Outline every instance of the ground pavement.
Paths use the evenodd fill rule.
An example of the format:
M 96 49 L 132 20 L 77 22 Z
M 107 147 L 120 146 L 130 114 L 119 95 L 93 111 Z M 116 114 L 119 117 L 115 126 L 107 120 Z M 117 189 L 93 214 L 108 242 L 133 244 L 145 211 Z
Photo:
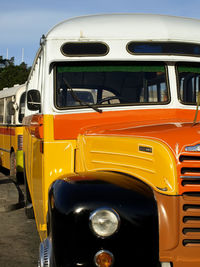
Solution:
M 39 247 L 40 242 L 36 228 L 35 221 L 27 219 L 23 207 L 23 185 L 18 186 L 9 178 L 8 174 L 0 172 L 0 267 L 37 267 Z

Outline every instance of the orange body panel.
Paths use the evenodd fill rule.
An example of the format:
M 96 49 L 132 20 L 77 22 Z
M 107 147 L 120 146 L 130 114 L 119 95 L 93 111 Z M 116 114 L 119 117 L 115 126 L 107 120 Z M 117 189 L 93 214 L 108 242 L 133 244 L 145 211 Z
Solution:
M 145 124 L 150 125 L 169 123 L 180 122 L 192 122 L 194 118 L 195 114 L 195 110 L 164 109 L 146 109 L 142 110 L 118 111 L 112 111 L 100 113 L 86 113 L 55 115 L 54 118 L 54 135 L 55 139 L 66 140 L 72 139 L 76 139 L 79 133 L 83 133 L 88 127 L 97 126 L 100 124 L 104 126 L 99 127 L 99 131 L 107 133 L 109 131 L 113 128 L 113 123 L 115 123 L 115 128 L 119 126 L 122 128 L 127 127 L 126 134 L 130 133 L 129 132 L 129 125 L 133 127 L 143 125 Z M 197 117 L 200 118 L 200 115 Z

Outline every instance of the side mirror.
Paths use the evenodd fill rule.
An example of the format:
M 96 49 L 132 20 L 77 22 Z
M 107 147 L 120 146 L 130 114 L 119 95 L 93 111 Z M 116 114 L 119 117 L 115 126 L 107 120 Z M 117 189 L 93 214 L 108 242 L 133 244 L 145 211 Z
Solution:
M 9 115 L 11 116 L 15 114 L 14 102 L 10 101 L 8 104 L 7 108 L 8 112 L 8 116 Z
M 40 110 L 41 106 L 41 98 L 40 93 L 39 91 L 35 89 L 32 89 L 27 92 L 27 106 L 29 110 L 35 111 Z

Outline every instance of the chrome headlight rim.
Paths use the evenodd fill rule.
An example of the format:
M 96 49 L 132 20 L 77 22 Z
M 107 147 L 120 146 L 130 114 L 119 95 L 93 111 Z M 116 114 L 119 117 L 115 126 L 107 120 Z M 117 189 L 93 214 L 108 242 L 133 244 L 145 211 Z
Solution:
M 89 222 L 90 228 L 94 235 L 98 237 L 103 239 L 108 238 L 112 236 L 118 232 L 120 225 L 120 217 L 118 213 L 112 208 L 108 207 L 100 207 L 91 212 L 89 219 Z M 99 233 L 95 228 L 93 224 L 94 218 L 98 215 L 104 212 L 107 212 L 113 216 L 114 214 L 115 222 L 116 226 L 115 226 L 114 230 L 109 233 L 105 234 Z

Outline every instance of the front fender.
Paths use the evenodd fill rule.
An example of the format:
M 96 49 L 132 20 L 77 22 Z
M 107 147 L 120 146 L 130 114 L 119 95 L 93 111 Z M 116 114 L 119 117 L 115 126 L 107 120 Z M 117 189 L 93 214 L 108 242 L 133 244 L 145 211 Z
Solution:
M 53 251 L 57 266 L 95 266 L 93 262 L 94 257 L 97 252 L 103 249 L 109 250 L 114 255 L 115 261 L 115 266 L 129 266 L 136 263 L 140 266 L 146 266 L 147 262 L 149 266 L 156 266 L 158 259 L 158 219 L 156 202 L 151 188 L 142 182 L 132 177 L 117 173 L 107 172 L 100 172 L 96 173 L 85 173 L 68 177 L 55 181 L 52 185 L 49 194 L 48 230 L 52 240 Z M 114 209 L 120 215 L 120 226 L 118 231 L 114 235 L 107 238 L 101 238 L 96 236 L 90 228 L 89 219 L 91 212 L 102 207 L 106 207 Z

